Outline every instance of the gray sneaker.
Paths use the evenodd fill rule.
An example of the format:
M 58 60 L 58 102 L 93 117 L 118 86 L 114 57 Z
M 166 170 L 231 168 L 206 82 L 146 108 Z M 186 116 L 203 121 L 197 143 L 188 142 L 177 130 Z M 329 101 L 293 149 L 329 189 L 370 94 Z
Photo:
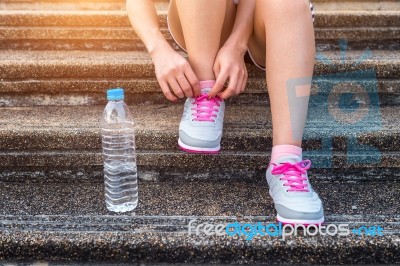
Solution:
M 297 156 L 288 156 L 281 158 L 276 164 L 270 164 L 266 172 L 266 178 L 269 185 L 269 193 L 273 200 L 277 214 L 277 220 L 285 224 L 301 224 L 305 225 L 314 224 L 316 225 L 324 223 L 324 213 L 322 203 L 317 193 L 312 188 L 308 179 L 307 170 L 311 167 L 311 162 L 308 160 L 301 160 L 301 158 Z
M 199 153 L 214 154 L 219 152 L 221 148 L 220 145 L 222 134 L 224 116 L 225 104 L 223 100 L 217 97 L 212 98 L 208 98 L 208 93 L 210 89 L 202 89 L 202 95 L 196 98 L 187 98 L 184 107 L 183 115 L 179 127 L 179 136 L 178 145 L 182 150 L 193 153 Z

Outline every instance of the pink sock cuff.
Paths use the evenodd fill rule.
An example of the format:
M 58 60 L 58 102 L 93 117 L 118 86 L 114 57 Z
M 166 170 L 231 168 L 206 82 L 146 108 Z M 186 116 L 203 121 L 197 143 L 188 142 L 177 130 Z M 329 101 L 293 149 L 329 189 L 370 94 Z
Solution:
M 271 162 L 276 162 L 280 157 L 290 155 L 302 156 L 302 148 L 297 146 L 291 145 L 277 145 L 272 148 L 271 158 Z
M 200 89 L 211 88 L 214 86 L 216 81 L 214 80 L 206 80 L 204 81 L 200 81 Z
M 294 145 L 277 145 L 272 148 L 272 152 L 283 153 L 288 153 L 296 155 L 301 155 L 302 153 L 302 148 Z

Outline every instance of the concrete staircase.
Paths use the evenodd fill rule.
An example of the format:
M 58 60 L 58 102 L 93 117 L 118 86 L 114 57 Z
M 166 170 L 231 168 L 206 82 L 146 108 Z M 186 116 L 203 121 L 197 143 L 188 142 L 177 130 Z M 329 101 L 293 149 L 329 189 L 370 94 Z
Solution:
M 173 104 L 166 101 L 158 86 L 151 61 L 129 24 L 123 2 L 119 0 L 40 0 L 7 0 L 0 2 L 0 261 L 13 261 L 104 262 L 257 263 L 400 263 L 400 115 L 400 3 L 396 1 L 361 0 L 315 1 L 317 17 L 315 22 L 318 53 L 316 59 L 315 76 L 304 145 L 306 156 L 312 159 L 314 167 L 310 172 L 312 182 L 324 201 L 327 223 L 348 223 L 351 228 L 378 225 L 384 228 L 384 236 L 352 235 L 346 236 L 289 236 L 284 241 L 277 237 L 255 236 L 251 241 L 244 238 L 188 233 L 190 220 L 197 219 L 195 223 L 274 222 L 275 213 L 264 177 L 264 166 L 268 163 L 271 146 L 271 125 L 268 96 L 265 88 L 264 73 L 249 65 L 249 86 L 243 95 L 228 100 L 222 153 L 215 156 L 190 155 L 177 150 L 177 130 L 183 103 Z M 107 88 L 123 86 L 127 92 L 127 101 L 135 118 L 140 178 L 139 205 L 135 212 L 119 215 L 107 212 L 104 199 L 99 118 L 106 102 L 104 94 Z M 166 1 L 155 1 L 165 36 L 174 45 L 166 28 Z

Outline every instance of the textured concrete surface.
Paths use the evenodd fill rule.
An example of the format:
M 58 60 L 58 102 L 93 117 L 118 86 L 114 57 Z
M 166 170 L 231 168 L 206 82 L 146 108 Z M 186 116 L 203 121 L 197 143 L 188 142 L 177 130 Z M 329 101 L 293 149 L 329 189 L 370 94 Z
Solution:
M 118 78 L 155 78 L 154 68 L 148 55 L 144 52 L 126 52 L 120 51 L 116 52 L 94 51 L 15 51 L 0 51 L 0 79 L 7 81 L 21 79 L 35 79 L 84 78 L 103 78 L 101 79 Z M 373 50 L 367 58 L 364 58 L 364 51 L 347 51 L 345 61 L 342 60 L 340 51 L 326 52 L 323 53 L 324 58 L 319 57 L 316 63 L 314 75 L 317 76 L 334 73 L 368 70 L 375 69 L 377 78 L 396 78 L 400 77 L 400 50 L 386 51 Z M 249 77 L 264 77 L 265 73 L 253 65 L 248 65 Z
M 42 151 L 63 150 L 67 151 L 92 150 L 100 150 L 101 146 L 100 135 L 100 117 L 102 113 L 103 106 L 60 107 L 55 106 L 47 107 L 16 107 L 0 108 L 0 149 L 4 151 Z M 336 151 L 347 151 L 346 139 L 350 137 L 356 137 L 361 144 L 371 145 L 382 151 L 399 151 L 399 125 L 398 107 L 387 107 L 381 108 L 380 113 L 376 113 L 364 123 L 352 125 L 351 121 L 341 129 L 326 122 L 333 119 L 325 106 L 309 110 L 310 117 L 306 125 L 304 149 L 309 150 L 316 150 L 321 149 L 321 141 L 325 139 L 331 139 Z M 234 106 L 227 106 L 222 143 L 223 150 L 242 152 L 248 151 L 265 152 L 271 150 L 271 115 L 269 109 L 263 106 Z M 182 104 L 170 104 L 168 105 L 138 105 L 132 106 L 131 111 L 135 118 L 136 144 L 139 150 L 156 151 L 172 151 L 176 150 L 179 123 L 182 111 Z M 349 111 L 349 118 L 353 113 Z
M 272 200 L 268 193 L 268 186 L 263 176 L 259 178 L 263 181 L 256 183 L 217 181 L 191 181 L 187 180 L 147 181 L 140 180 L 139 185 L 139 203 L 137 209 L 122 216 L 133 218 L 137 216 L 265 216 L 274 217 L 275 213 Z M 21 215 L 22 221 L 27 216 L 51 215 L 80 216 L 109 216 L 118 220 L 121 215 L 110 212 L 106 209 L 104 199 L 104 186 L 103 182 L 89 183 L 32 183 L 28 182 L 1 182 L 0 193 L 0 219 L 5 219 L 7 215 Z M 348 182 L 344 181 L 336 182 L 322 181 L 319 177 L 311 176 L 311 181 L 314 188 L 319 194 L 324 204 L 325 213 L 329 218 L 327 222 L 337 220 L 334 215 L 347 215 L 362 216 L 368 222 L 368 215 L 375 216 L 388 216 L 386 222 L 390 221 L 389 216 L 400 218 L 400 206 L 394 203 L 400 195 L 400 183 L 394 181 L 388 182 Z M 21 227 L 30 228 L 35 228 L 36 224 L 21 224 Z M 7 225 L 3 224 L 0 228 L 5 229 Z
M 253 168 L 249 168 L 243 167 L 242 169 L 232 168 L 226 168 L 222 169 L 214 168 L 202 168 L 192 169 L 173 166 L 166 167 L 144 166 L 140 165 L 138 169 L 138 175 L 141 180 L 146 181 L 174 182 L 191 181 L 204 181 L 245 182 L 254 184 L 264 182 L 266 163 L 263 167 Z M 55 168 L 35 167 L 15 167 L 8 170 L 3 168 L 0 174 L 0 182 L 11 182 L 48 183 L 73 183 L 77 184 L 90 183 L 100 183 L 104 182 L 103 165 L 86 166 L 76 165 L 73 167 L 68 167 L 64 168 L 60 167 Z M 387 182 L 399 181 L 400 176 L 400 172 L 395 169 L 374 167 L 366 168 L 359 167 L 343 168 L 317 168 L 313 166 L 308 172 L 311 179 L 320 181 L 337 182 Z
M 140 199 L 138 207 L 134 212 L 118 215 L 108 212 L 103 205 L 103 184 L 55 184 L 3 183 L 0 188 L 1 196 L 0 256 L 0 260 L 37 259 L 75 261 L 126 261 L 228 263 L 366 263 L 376 262 L 399 263 L 399 239 L 400 233 L 399 206 L 392 202 L 398 198 L 400 192 L 399 183 L 370 182 L 366 183 L 333 183 L 317 182 L 313 181 L 324 202 L 327 223 L 348 224 L 351 229 L 362 225 L 383 227 L 383 236 L 362 236 L 353 234 L 347 237 L 331 236 L 291 236 L 284 240 L 270 236 L 255 236 L 251 241 L 241 237 L 195 235 L 188 233 L 188 224 L 191 219 L 197 219 L 194 225 L 204 221 L 213 224 L 236 222 L 275 222 L 274 209 L 265 184 L 248 184 L 241 182 L 139 182 Z
M 249 65 L 251 79 L 247 93 L 228 102 L 222 154 L 214 156 L 191 155 L 178 151 L 176 145 L 177 131 L 182 105 L 166 103 L 154 78 L 154 70 L 147 55 L 135 51 L 144 50 L 131 28 L 125 11 L 79 11 L 75 9 L 123 9 L 123 0 L 60 0 L 5 0 L 0 2 L 0 9 L 31 9 L 35 11 L 0 11 L 0 106 L 10 106 L 0 109 L 0 265 L 5 261 L 37 260 L 56 261 L 126 262 L 253 263 L 339 264 L 352 263 L 400 263 L 400 221 L 398 199 L 400 195 L 400 136 L 398 111 L 400 90 L 400 12 L 319 11 L 318 4 L 331 8 L 360 9 L 366 1 L 316 1 L 317 16 L 316 23 L 317 49 L 327 57 L 317 61 L 315 76 L 371 69 L 375 69 L 378 79 L 356 80 L 352 74 L 345 75 L 349 86 L 360 85 L 366 88 L 377 88 L 381 109 L 360 125 L 347 125 L 338 129 L 330 124 L 329 107 L 324 103 L 312 108 L 306 135 L 305 156 L 314 162 L 309 177 L 324 201 L 327 223 L 349 223 L 351 227 L 381 225 L 384 229 L 384 236 L 293 236 L 283 241 L 275 237 L 256 237 L 250 242 L 241 237 L 188 235 L 188 224 L 191 219 L 212 223 L 275 221 L 275 213 L 264 177 L 271 146 L 271 125 L 263 73 Z M 136 118 L 139 174 L 139 207 L 133 212 L 119 216 L 108 212 L 104 205 L 103 174 L 98 120 L 104 105 L 104 90 L 115 85 L 127 88 L 127 99 Z M 369 9 L 396 9 L 397 1 L 370 1 Z M 329 91 L 338 81 L 326 80 L 323 87 L 313 86 L 313 93 L 336 96 Z M 348 139 L 355 138 L 361 144 L 378 148 L 381 152 L 372 149 L 353 152 Z M 337 41 L 340 37 L 350 39 L 345 60 L 341 57 Z M 171 38 L 165 29 L 165 12 L 160 12 L 161 24 L 169 42 Z M 346 121 L 356 120 L 350 107 L 344 114 Z M 372 57 L 362 58 L 366 46 L 372 49 Z M 167 1 L 158 1 L 158 10 L 165 10 Z M 94 51 L 46 51 L 46 49 L 89 50 Z M 363 98 L 352 97 L 352 103 L 363 104 Z M 95 50 L 122 50 L 130 52 L 95 52 Z M 56 13 L 39 9 L 60 9 Z M 28 49 L 24 51 L 7 51 L 3 49 Z M 325 146 L 327 138 L 332 145 Z M 78 105 L 69 108 L 61 105 Z
M 42 0 L 38 1 L 30 0 L 4 0 L 0 2 L 0 10 L 65 10 L 109 10 L 125 10 L 125 0 L 88 0 L 84 1 L 68 0 L 61 1 L 55 0 Z M 154 2 L 157 9 L 160 10 L 166 10 L 169 1 L 160 0 L 156 0 L 152 2 Z
M 400 12 L 398 11 L 322 11 L 316 13 L 315 28 L 324 27 L 342 27 L 346 28 L 357 27 L 400 27 Z
M 116 87 L 123 87 L 128 94 L 136 94 L 135 97 L 139 96 L 144 93 L 161 93 L 161 90 L 156 79 L 147 78 L 89 78 L 61 78 L 53 79 L 51 77 L 43 79 L 16 79 L 3 79 L 0 83 L 0 91 L 2 95 L 1 101 L 5 101 L 4 98 L 7 94 L 14 94 L 13 97 L 28 95 L 39 93 L 45 94 L 48 96 L 57 96 L 66 95 L 69 93 L 75 93 L 75 97 L 85 98 L 85 93 L 92 93 L 91 96 L 98 99 L 95 101 L 100 104 L 104 97 L 104 91 L 109 88 Z M 326 79 L 315 77 L 313 82 L 312 93 L 328 93 L 320 89 L 322 84 L 326 87 L 331 87 L 341 82 L 345 81 L 348 85 L 347 92 L 354 92 L 354 85 L 360 84 L 366 87 L 377 86 L 377 92 L 382 98 L 387 97 L 386 101 L 392 99 L 400 94 L 400 79 L 368 79 L 362 80 L 350 77 L 345 79 L 340 80 L 326 77 Z M 263 93 L 266 101 L 267 88 L 265 77 L 248 78 L 245 94 L 252 93 L 262 97 Z M 0 102 L 2 106 L 7 104 L 4 102 Z M 64 101 L 68 101 L 68 97 L 65 97 Z M 129 100 L 135 101 L 134 98 Z M 140 101 L 135 102 L 140 103 Z
M 134 40 L 119 39 L 120 35 L 115 39 L 109 39 L 109 30 L 99 29 L 94 30 L 98 37 L 104 33 L 108 35 L 101 39 L 80 39 L 82 35 L 64 29 L 56 32 L 63 32 L 66 38 L 71 34 L 77 36 L 77 39 L 42 39 L 35 37 L 35 32 L 31 30 L 18 30 L 8 32 L 13 36 L 28 34 L 34 38 L 28 39 L 17 39 L 12 38 L 0 42 L 0 50 L 13 50 L 17 49 L 24 50 L 36 50 L 40 51 L 47 50 L 92 50 L 115 51 L 145 51 L 144 44 L 136 39 Z M 369 38 L 368 40 L 357 38 L 355 39 L 350 39 L 348 45 L 348 49 L 353 50 L 362 50 L 366 49 L 381 50 L 392 50 L 399 49 L 400 45 L 398 39 L 389 39 L 385 38 L 373 39 Z M 339 49 L 337 40 L 345 38 L 345 35 L 350 36 L 355 36 L 355 32 L 347 31 L 342 34 L 335 36 L 331 39 L 316 39 L 316 45 L 319 50 L 328 51 Z M 170 35 L 164 32 L 166 38 L 169 43 L 175 50 L 179 51 L 180 49 L 172 39 Z M 382 36 L 385 32 L 389 32 L 389 35 L 396 35 L 391 31 L 385 29 L 381 31 L 378 29 L 377 36 Z M 369 29 L 363 29 L 358 33 L 365 35 L 377 30 Z M 51 34 L 52 30 L 39 30 L 43 36 Z M 322 30 L 321 36 L 327 36 Z M 328 29 L 329 32 L 335 31 Z M 85 31 L 80 33 L 87 34 Z M 115 36 L 115 33 L 110 34 Z
M 90 49 L 115 50 L 139 49 L 144 50 L 143 46 L 131 27 L 126 11 L 48 10 L 0 10 L 0 25 L 2 29 L 0 33 L 0 49 Z M 317 45 L 324 46 L 338 39 L 347 39 L 358 43 L 352 48 L 378 48 L 377 44 L 389 48 L 398 43 L 400 27 L 400 11 L 318 11 L 315 21 Z M 159 11 L 161 29 L 168 41 L 174 44 L 166 26 L 166 11 Z
M 269 163 L 269 152 L 237 152 L 223 151 L 219 155 L 211 156 L 187 154 L 179 151 L 169 151 L 165 152 L 157 151 L 138 151 L 137 156 L 139 166 L 144 167 L 152 167 L 156 171 L 160 168 L 175 168 L 178 174 L 188 170 L 192 170 L 197 172 L 202 171 L 217 170 L 223 173 L 227 169 L 231 169 L 239 171 L 241 177 L 247 178 L 247 174 L 264 167 Z M 18 152 L 0 152 L 0 165 L 1 169 L 19 170 L 21 168 L 38 168 L 48 170 L 83 167 L 101 166 L 103 162 L 100 150 L 94 151 L 53 151 L 31 152 L 24 151 Z M 391 171 L 397 173 L 400 166 L 400 152 L 367 153 L 365 152 L 350 156 L 344 152 L 335 152 L 317 151 L 312 153 L 308 152 L 303 153 L 305 157 L 311 159 L 315 167 L 321 167 L 338 169 L 359 168 L 363 169 L 368 168 L 373 169 L 390 168 Z
M 180 171 L 205 169 L 210 170 L 242 169 L 241 177 L 250 173 L 250 179 L 254 171 L 266 165 L 271 147 L 271 133 L 270 114 L 264 106 L 228 106 L 226 114 L 225 129 L 222 144 L 223 152 L 217 156 L 188 155 L 177 150 L 177 131 L 182 109 L 181 104 L 169 105 L 137 105 L 131 108 L 136 120 L 136 133 L 139 165 L 160 168 L 177 167 Z M 1 131 L 0 146 L 2 151 L 0 155 L 0 167 L 14 169 L 26 167 L 41 167 L 45 169 L 83 167 L 102 164 L 99 119 L 103 106 L 76 107 L 27 107 L 3 108 L 0 117 Z M 307 124 L 304 146 L 306 156 L 312 159 L 316 166 L 327 168 L 362 168 L 387 167 L 396 169 L 400 167 L 398 150 L 399 140 L 397 107 L 385 107 L 371 119 L 362 124 L 353 127 L 351 131 L 349 125 L 340 130 L 336 127 L 331 128 L 325 123 L 331 119 L 325 115 L 323 109 L 315 109 L 313 118 Z M 368 151 L 361 147 L 349 148 L 348 139 L 357 137 L 358 143 L 370 146 Z M 321 144 L 326 140 L 333 145 L 326 147 Z M 374 151 L 371 147 L 379 149 Z M 73 115 L 80 112 L 79 116 Z M 168 114 L 169 118 L 164 117 Z
M 0 36 L 0 49 L 28 49 L 32 48 L 40 50 L 52 49 L 69 50 L 78 48 L 88 50 L 94 50 L 98 49 L 105 50 L 145 50 L 143 44 L 137 37 L 132 29 L 127 27 L 116 28 L 104 27 L 77 27 L 72 26 L 68 27 L 33 27 L 3 27 Z M 390 45 L 388 43 L 397 43 L 400 32 L 400 27 L 388 27 L 370 26 L 372 27 L 348 28 L 316 28 L 315 33 L 317 45 L 322 46 L 341 39 L 351 40 L 351 44 L 358 42 L 358 44 L 352 45 L 353 49 L 357 49 L 376 48 L 378 45 L 386 48 L 399 47 L 394 44 Z M 161 30 L 167 41 L 176 49 L 178 49 L 171 36 L 166 30 Z
M 65 10 L 125 10 L 125 1 L 121 0 L 96 1 L 86 1 L 84 2 L 71 0 L 57 1 L 51 1 L 45 0 L 41 1 L 13 0 L 5 0 L 0 3 L 0 9 L 9 10 Z M 400 10 L 400 6 L 396 0 L 339 0 L 334 1 L 318 0 L 314 0 L 313 3 L 317 10 L 333 10 L 331 11 L 340 10 L 357 10 L 361 11 L 370 10 L 374 11 L 377 10 Z M 165 10 L 167 5 L 168 1 L 154 1 L 159 10 Z
M 92 80 L 61 79 L 59 80 L 11 81 L 6 81 L 0 82 L 0 91 L 2 95 L 0 98 L 0 107 L 54 106 L 104 105 L 104 92 L 105 88 L 121 87 L 125 89 L 127 102 L 132 105 L 147 104 L 161 104 L 168 105 L 170 103 L 162 93 L 157 81 L 148 79 L 142 80 L 138 79 L 126 80 L 104 80 L 100 79 Z M 400 106 L 400 80 L 391 80 L 385 79 L 375 80 L 371 79 L 362 81 L 358 80 L 350 80 L 346 81 L 347 85 L 346 93 L 358 93 L 354 90 L 360 85 L 369 88 L 375 88 L 376 93 L 379 97 L 379 106 Z M 260 78 L 253 78 L 248 80 L 245 92 L 238 96 L 229 98 L 226 104 L 233 105 L 252 105 L 270 107 L 269 99 L 264 79 Z M 338 95 L 344 92 L 337 90 L 329 92 L 322 90 L 318 82 L 314 81 L 312 89 L 312 94 Z M 323 85 L 330 88 L 344 81 L 327 80 Z M 320 106 L 326 103 L 321 101 Z
M 89 232 L 82 233 L 75 231 L 70 233 L 34 231 L 6 232 L 0 236 L 4 252 L 1 256 L 2 260 L 18 259 L 61 260 L 71 261 L 136 262 L 205 263 L 209 264 L 224 263 L 250 264 L 254 263 L 265 264 L 279 263 L 284 264 L 352 264 L 399 263 L 399 251 L 398 236 L 390 235 L 379 237 L 362 237 L 358 236 L 345 238 L 323 237 L 288 237 L 285 243 L 275 238 L 261 237 L 248 241 L 240 237 L 236 238 L 224 236 L 188 236 L 181 233 L 155 233 L 103 232 L 99 233 Z M 233 220 L 221 222 L 227 224 Z
M 43 10 L 0 10 L 0 26 L 16 26 L 20 27 L 27 26 L 63 26 L 61 27 L 76 26 L 84 27 L 86 26 L 109 27 L 131 27 L 126 11 L 83 11 L 75 10 L 71 11 Z M 400 12 L 396 11 L 318 11 L 316 15 L 315 27 L 342 27 L 346 28 L 361 27 L 396 27 L 400 26 Z M 159 16 L 160 26 L 165 29 L 167 24 L 166 19 L 167 11 L 158 11 Z
M 154 71 L 148 56 L 141 52 L 106 52 L 60 51 L 56 52 L 20 51 L 3 51 L 0 56 L 3 65 L 2 80 L 0 84 L 1 95 L 0 106 L 60 105 L 102 104 L 103 91 L 107 88 L 117 86 L 123 86 L 129 93 L 160 92 L 158 84 L 154 77 Z M 356 60 L 363 54 L 359 51 L 350 51 L 346 57 L 345 64 L 339 60 L 337 52 L 319 52 L 314 80 L 318 79 L 329 88 L 341 81 L 318 76 L 330 73 L 342 73 L 348 71 L 358 71 L 369 68 L 378 70 L 378 80 L 369 78 L 362 81 L 350 75 L 344 79 L 351 85 L 360 84 L 367 87 L 372 86 L 377 82 L 381 105 L 396 105 L 400 102 L 399 95 L 399 82 L 396 78 L 400 72 L 396 72 L 399 68 L 398 52 L 386 51 L 373 51 L 371 58 L 361 60 L 364 62 L 358 65 Z M 252 65 L 248 65 L 250 73 L 254 78 L 250 78 L 246 92 L 253 93 L 262 93 L 266 91 L 264 79 L 265 74 Z M 139 98 L 137 94 L 130 97 L 135 99 L 135 103 L 151 102 L 156 103 L 167 103 L 161 95 L 146 98 L 142 93 Z M 258 95 L 254 95 L 252 100 L 264 104 L 268 101 L 265 94 L 258 99 Z M 322 93 L 315 82 L 312 93 Z M 234 102 L 246 103 L 246 97 L 240 97 L 240 101 L 232 100 Z M 319 57 L 324 54 L 325 60 Z
M 204 181 L 245 182 L 254 184 L 264 182 L 266 163 L 263 167 L 253 168 L 244 167 L 240 169 L 229 167 L 221 169 L 210 167 L 209 169 L 205 167 L 201 168 L 185 168 L 174 166 L 164 167 L 146 166 L 140 165 L 138 169 L 138 175 L 141 180 L 146 181 L 176 182 L 189 181 Z M 78 184 L 103 182 L 103 165 L 86 166 L 76 165 L 73 167 L 59 167 L 55 168 L 35 167 L 13 167 L 8 170 L 3 168 L 0 174 L 0 182 L 11 182 L 48 183 L 73 183 Z M 396 171 L 396 169 L 375 167 L 371 168 L 354 167 L 348 168 L 317 168 L 313 165 L 309 171 L 310 178 L 320 181 L 339 182 L 343 181 L 348 182 L 364 182 L 368 181 L 381 182 L 388 182 L 398 181 L 400 177 L 400 171 Z
M 400 10 L 400 4 L 395 0 L 381 1 L 383 0 L 351 0 L 337 1 L 317 0 L 312 1 L 317 10 L 336 11 L 340 10 L 347 11 L 351 10 L 364 11 L 369 10 L 373 11 L 378 10 L 387 10 L 389 11 Z

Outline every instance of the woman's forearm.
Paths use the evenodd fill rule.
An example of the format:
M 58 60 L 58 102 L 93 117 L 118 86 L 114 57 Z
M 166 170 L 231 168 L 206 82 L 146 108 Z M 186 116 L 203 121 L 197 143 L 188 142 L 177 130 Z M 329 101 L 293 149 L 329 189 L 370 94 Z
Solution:
M 161 47 L 169 46 L 166 40 L 162 34 L 160 30 L 157 13 L 154 5 L 153 1 L 147 0 L 126 0 L 126 7 L 130 21 L 137 35 L 141 39 L 151 56 L 155 51 Z
M 238 3 L 236 18 L 232 32 L 230 36 L 226 42 L 227 45 L 232 45 L 244 52 L 247 50 L 248 42 L 252 34 L 253 30 L 253 25 L 254 19 L 253 21 L 255 6 L 255 0 L 243 0 Z

